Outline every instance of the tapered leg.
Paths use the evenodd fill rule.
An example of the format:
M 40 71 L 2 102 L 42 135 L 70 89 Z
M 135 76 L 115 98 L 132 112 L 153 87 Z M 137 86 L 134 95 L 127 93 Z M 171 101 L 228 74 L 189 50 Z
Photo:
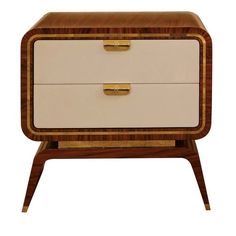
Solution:
M 41 153 L 44 149 L 46 147 L 44 147 L 46 143 L 42 143 L 44 144 L 41 144 L 37 153 L 35 157 L 33 162 L 31 171 L 29 179 L 25 197 L 23 206 L 22 211 L 23 212 L 27 212 L 29 206 L 33 196 L 36 189 L 42 173 L 44 167 L 45 161 L 42 157 L 41 159 Z
M 205 207 L 206 210 L 210 210 L 210 206 L 209 202 L 206 188 L 204 178 L 203 173 L 199 156 L 198 152 L 197 147 L 194 140 L 190 142 L 192 142 L 192 149 L 193 153 L 187 156 L 186 159 L 188 159 L 191 165 L 197 181 L 201 194 Z
M 210 207 L 203 175 L 200 161 L 196 145 L 194 140 L 181 140 L 177 141 L 175 146 L 165 147 L 145 147 L 113 148 L 69 148 L 59 148 L 57 142 L 42 142 L 36 155 L 34 159 L 27 189 L 23 207 L 22 211 L 27 212 L 30 203 L 38 183 L 44 167 L 45 162 L 50 159 L 72 159 L 77 158 L 81 159 L 86 158 L 165 158 L 174 157 L 179 158 L 184 157 L 190 162 L 194 172 L 205 206 L 206 210 L 210 210 Z

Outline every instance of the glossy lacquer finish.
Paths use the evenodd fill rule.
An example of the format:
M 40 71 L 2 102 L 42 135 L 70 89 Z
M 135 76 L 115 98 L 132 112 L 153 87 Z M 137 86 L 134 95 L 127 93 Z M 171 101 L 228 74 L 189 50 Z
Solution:
M 105 51 L 103 45 L 103 40 L 39 40 L 34 43 L 34 71 L 33 76 L 35 84 L 51 85 L 56 84 L 101 84 L 105 83 L 160 84 L 188 84 L 199 83 L 199 56 L 200 46 L 197 40 L 184 40 L 179 39 L 167 40 L 130 40 L 130 48 L 126 51 Z
M 137 127 L 194 127 L 198 125 L 199 121 L 199 84 L 131 84 L 130 94 L 121 96 L 109 96 L 104 93 L 102 84 L 90 84 L 86 85 L 82 84 L 64 85 L 59 85 L 34 85 L 34 125 L 39 128 L 74 128 L 72 127 L 84 128 L 88 127 L 95 128 L 99 127 L 110 128 L 115 127 L 120 128 L 124 127 L 128 128 Z

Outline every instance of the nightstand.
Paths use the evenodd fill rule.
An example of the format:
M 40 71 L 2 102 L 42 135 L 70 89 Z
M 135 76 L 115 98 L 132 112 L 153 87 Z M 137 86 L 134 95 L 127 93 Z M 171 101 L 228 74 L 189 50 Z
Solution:
M 212 47 L 211 38 L 197 15 L 189 12 L 134 12 L 130 13 L 114 12 L 107 13 L 48 13 L 26 33 L 22 40 L 21 51 L 21 91 L 22 129 L 26 136 L 33 140 L 42 142 L 34 160 L 24 203 L 23 212 L 27 210 L 41 175 L 45 161 L 54 158 L 131 158 L 182 157 L 189 160 L 196 176 L 206 209 L 210 208 L 198 153 L 196 145 L 194 140 L 204 137 L 209 131 L 211 124 L 211 87 Z

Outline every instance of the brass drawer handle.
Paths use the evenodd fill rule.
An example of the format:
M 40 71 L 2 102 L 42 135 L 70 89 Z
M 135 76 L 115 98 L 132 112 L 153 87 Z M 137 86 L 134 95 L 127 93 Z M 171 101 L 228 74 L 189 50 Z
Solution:
M 130 92 L 131 88 L 130 84 L 103 84 L 103 90 L 104 94 L 109 95 L 128 95 Z
M 105 50 L 108 51 L 125 51 L 129 50 L 130 46 L 130 40 L 103 40 L 103 45 Z

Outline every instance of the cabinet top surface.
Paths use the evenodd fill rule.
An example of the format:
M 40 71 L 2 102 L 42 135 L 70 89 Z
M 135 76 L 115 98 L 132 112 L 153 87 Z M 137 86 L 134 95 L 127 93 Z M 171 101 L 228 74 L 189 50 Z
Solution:
M 134 27 L 141 28 L 153 28 L 151 27 L 158 28 L 183 27 L 200 28 L 205 30 L 205 28 L 199 17 L 195 14 L 191 12 L 52 12 L 46 14 L 40 21 L 35 24 L 33 28 L 130 28 Z

